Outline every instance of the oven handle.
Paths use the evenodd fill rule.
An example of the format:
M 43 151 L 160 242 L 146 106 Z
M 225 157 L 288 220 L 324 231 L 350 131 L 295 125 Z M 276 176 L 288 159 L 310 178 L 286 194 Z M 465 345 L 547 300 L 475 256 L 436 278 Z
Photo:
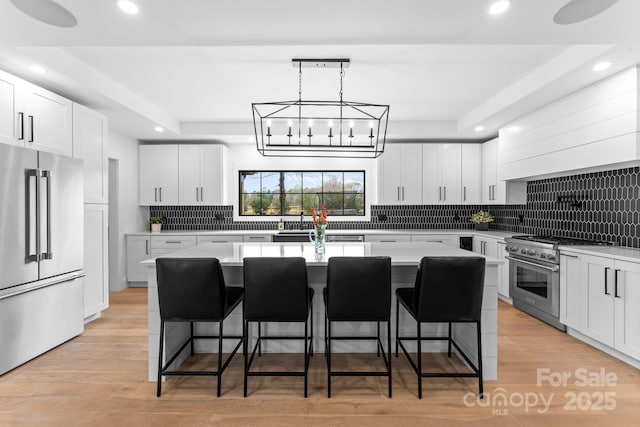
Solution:
M 549 267 L 531 262 L 518 259 L 510 257 L 505 257 L 506 259 L 511 260 L 515 262 L 518 262 L 536 267 L 548 270 L 555 272 L 559 270 L 559 266 Z

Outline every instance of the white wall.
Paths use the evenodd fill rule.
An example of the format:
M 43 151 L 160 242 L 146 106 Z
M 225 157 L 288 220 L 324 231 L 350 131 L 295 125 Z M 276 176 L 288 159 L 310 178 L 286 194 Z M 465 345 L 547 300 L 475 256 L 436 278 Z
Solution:
M 225 189 L 224 196 L 225 204 L 232 204 L 234 208 L 234 220 L 266 220 L 262 217 L 255 218 L 247 217 L 239 217 L 238 200 L 239 170 L 365 170 L 365 179 L 366 217 L 341 217 L 341 220 L 369 220 L 370 210 L 370 204 L 375 201 L 377 192 L 376 159 L 340 158 L 277 157 L 265 157 L 259 154 L 254 144 L 231 144 L 227 146 L 224 176 L 225 180 Z M 276 218 L 266 218 L 271 221 Z
M 127 287 L 126 274 L 126 248 L 124 235 L 133 232 L 145 231 L 148 217 L 148 208 L 138 206 L 138 140 L 122 134 L 110 128 L 109 133 L 109 139 L 108 158 L 119 159 L 119 216 L 118 257 L 118 274 L 115 283 L 117 287 L 111 290 L 121 290 Z

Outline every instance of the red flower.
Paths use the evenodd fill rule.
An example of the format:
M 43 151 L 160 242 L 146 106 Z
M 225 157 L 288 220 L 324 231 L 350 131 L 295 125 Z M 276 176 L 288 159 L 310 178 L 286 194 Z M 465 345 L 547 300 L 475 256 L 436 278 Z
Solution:
M 312 221 L 315 227 L 322 226 L 320 225 L 325 225 L 328 223 L 327 216 L 327 211 L 324 204 L 320 204 L 318 209 L 311 208 L 309 212 L 312 217 Z

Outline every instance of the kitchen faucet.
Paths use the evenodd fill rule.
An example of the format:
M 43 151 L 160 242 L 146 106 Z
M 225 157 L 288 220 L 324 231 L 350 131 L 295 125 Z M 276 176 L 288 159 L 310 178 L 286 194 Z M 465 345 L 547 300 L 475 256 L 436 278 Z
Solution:
M 301 231 L 303 228 L 304 214 L 301 210 L 300 215 L 300 227 L 299 227 Z

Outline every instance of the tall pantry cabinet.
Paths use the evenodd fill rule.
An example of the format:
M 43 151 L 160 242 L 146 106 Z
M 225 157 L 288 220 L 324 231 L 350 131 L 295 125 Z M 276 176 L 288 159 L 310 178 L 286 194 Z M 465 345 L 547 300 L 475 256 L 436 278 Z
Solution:
M 92 320 L 100 316 L 101 311 L 107 308 L 109 304 L 108 255 L 108 186 L 107 129 L 108 123 L 106 117 L 92 110 L 73 102 L 73 154 L 84 161 L 84 234 L 85 286 L 84 299 L 85 321 Z

